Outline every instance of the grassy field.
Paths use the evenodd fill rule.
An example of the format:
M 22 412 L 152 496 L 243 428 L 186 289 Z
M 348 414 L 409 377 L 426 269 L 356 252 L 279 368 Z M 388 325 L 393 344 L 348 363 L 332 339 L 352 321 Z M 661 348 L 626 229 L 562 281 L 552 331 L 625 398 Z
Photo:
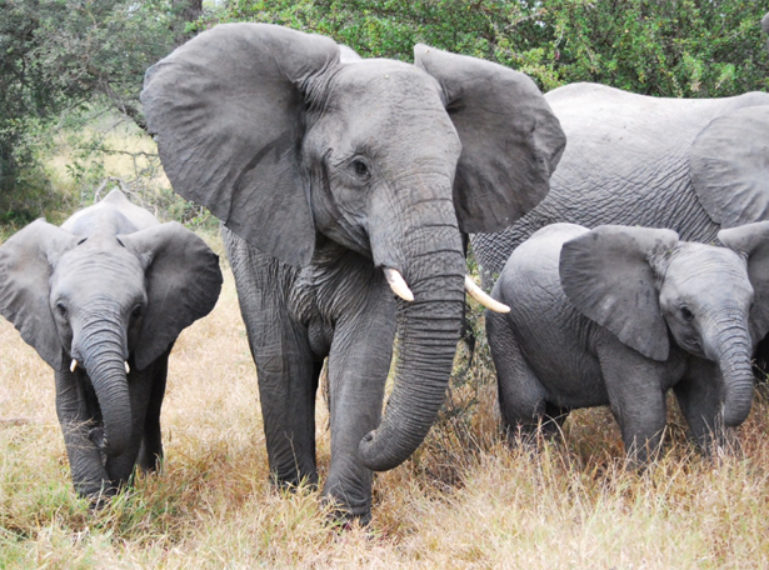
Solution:
M 449 404 L 423 446 L 404 465 L 375 477 L 373 521 L 367 528 L 340 529 L 329 523 L 316 490 L 281 495 L 270 486 L 256 380 L 228 268 L 224 288 L 215 311 L 183 332 L 173 351 L 162 421 L 167 457 L 162 475 L 139 476 L 133 488 L 96 513 L 73 494 L 64 446 L 55 414 L 52 373 L 6 320 L 0 324 L 0 500 L 0 568 L 202 568 L 297 567 L 662 568 L 765 568 L 769 566 L 769 401 L 761 395 L 741 433 L 742 453 L 713 462 L 698 456 L 686 442 L 678 415 L 671 411 L 670 443 L 661 459 L 641 475 L 625 470 L 619 432 L 605 409 L 580 411 L 567 421 L 562 439 L 531 445 L 510 446 L 496 431 L 493 376 L 484 354 L 469 372 L 464 373 L 460 357 Z M 325 403 L 318 398 L 318 432 L 321 478 L 330 458 Z

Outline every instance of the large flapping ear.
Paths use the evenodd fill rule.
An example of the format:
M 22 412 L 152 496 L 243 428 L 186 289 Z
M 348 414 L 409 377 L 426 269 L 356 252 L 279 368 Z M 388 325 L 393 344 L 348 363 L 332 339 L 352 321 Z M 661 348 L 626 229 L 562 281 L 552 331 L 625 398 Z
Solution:
M 61 255 L 76 245 L 78 238 L 65 230 L 39 219 L 16 233 L 0 247 L 0 313 L 10 321 L 19 330 L 24 341 L 33 346 L 41 357 L 55 369 L 62 369 L 63 348 L 57 334 L 55 322 L 50 307 L 50 278 Z
M 649 261 L 651 256 L 662 255 L 674 248 L 678 242 L 678 235 L 673 230 L 606 225 L 598 227 L 567 242 L 562 246 L 559 265 L 561 284 L 569 300 L 584 315 L 611 331 L 620 341 L 649 358 L 660 361 L 667 359 L 669 352 L 667 328 L 661 312 L 655 274 Z
M 718 238 L 725 246 L 747 256 L 747 264 L 748 276 L 754 291 L 754 302 L 750 314 L 751 333 L 755 342 L 761 340 L 769 331 L 769 221 L 762 221 L 719 231 Z
M 118 236 L 119 240 L 130 250 L 142 259 L 147 266 L 146 275 L 148 302 L 144 315 L 138 344 L 133 351 L 137 369 L 143 369 L 163 353 L 183 329 L 212 310 L 220 293 L 222 278 L 218 257 L 202 239 L 176 222 L 169 222 L 130 234 Z
M 461 229 L 467 233 L 496 231 L 506 227 L 539 203 L 549 190 L 549 179 L 559 160 L 565 145 L 565 136 L 543 95 L 528 76 L 495 63 L 443 51 L 420 44 L 415 47 L 415 64 L 434 77 L 443 89 L 447 109 L 461 140 L 462 151 L 457 168 L 454 190 L 454 200 Z
M 323 82 L 312 79 L 339 62 L 339 49 L 331 39 L 271 25 L 241 23 L 220 25 L 199 35 L 177 49 L 147 71 L 142 98 L 150 132 L 155 134 L 163 166 L 176 192 L 189 199 L 205 205 L 233 231 L 261 250 L 294 265 L 308 262 L 314 249 L 315 229 L 300 157 L 307 90 L 322 89 Z
M 689 162 L 694 190 L 700 202 L 713 221 L 725 227 L 732 227 L 769 218 L 769 104 L 744 107 L 721 116 L 710 122 L 697 136 L 689 152 Z

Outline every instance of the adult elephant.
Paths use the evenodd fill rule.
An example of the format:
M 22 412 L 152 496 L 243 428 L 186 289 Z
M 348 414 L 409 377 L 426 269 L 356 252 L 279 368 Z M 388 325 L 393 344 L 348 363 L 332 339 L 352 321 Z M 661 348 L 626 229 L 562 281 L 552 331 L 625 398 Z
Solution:
M 169 352 L 181 330 L 210 311 L 217 300 L 222 280 L 217 257 L 199 237 L 176 222 L 161 224 L 151 213 L 133 204 L 117 189 L 99 202 L 72 215 L 60 228 L 39 219 L 22 229 L 0 246 L 0 313 L 14 324 L 24 338 L 55 371 L 57 413 L 64 436 L 74 486 L 80 495 L 96 499 L 111 494 L 128 481 L 135 464 L 152 471 L 163 454 L 159 419 L 165 388 Z
M 349 516 L 370 517 L 372 470 L 387 470 L 403 462 L 422 441 L 442 404 L 463 316 L 465 269 L 462 232 L 498 230 L 535 205 L 548 191 L 548 181 L 564 145 L 563 133 L 540 92 L 527 76 L 488 62 L 418 45 L 414 65 L 385 59 L 360 59 L 328 38 L 264 24 L 223 24 L 199 35 L 148 70 L 142 100 L 168 176 L 176 192 L 208 206 L 227 226 L 224 235 L 258 376 L 270 467 L 279 482 L 316 481 L 314 402 L 322 361 L 329 356 L 331 463 L 323 491 Z M 400 344 L 393 391 L 380 424 L 380 416 L 396 328 Z
M 601 224 L 622 224 L 674 229 L 683 240 L 713 241 L 719 229 L 769 219 L 769 93 L 753 92 L 729 98 L 697 99 L 660 98 L 635 94 L 599 84 L 576 83 L 548 92 L 546 98 L 559 120 L 568 140 L 567 148 L 551 180 L 551 191 L 544 200 L 525 216 L 501 232 L 474 235 L 472 239 L 473 250 L 483 270 L 484 285 L 490 287 L 514 248 L 540 228 L 554 222 L 569 222 L 591 227 Z

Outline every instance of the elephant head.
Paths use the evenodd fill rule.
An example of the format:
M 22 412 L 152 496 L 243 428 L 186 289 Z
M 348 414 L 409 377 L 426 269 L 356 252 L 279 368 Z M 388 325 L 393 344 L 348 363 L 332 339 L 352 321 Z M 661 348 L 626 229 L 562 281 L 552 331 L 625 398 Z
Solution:
M 330 240 L 364 256 L 385 273 L 395 292 L 408 301 L 401 307 L 401 350 L 395 387 L 380 427 L 362 440 L 360 451 L 364 463 L 374 469 L 386 469 L 401 463 L 422 440 L 440 406 L 452 363 L 463 307 L 464 260 L 461 232 L 501 229 L 537 203 L 545 194 L 565 141 L 559 125 L 537 87 L 525 75 L 488 62 L 419 45 L 415 49 L 415 65 L 384 59 L 360 59 L 328 38 L 264 24 L 223 24 L 201 34 L 148 70 L 142 98 L 150 130 L 155 134 L 164 167 L 177 193 L 208 206 L 231 230 L 259 249 L 290 265 L 303 266 Z
M 653 360 L 664 361 L 669 358 L 671 337 L 677 346 L 694 355 L 718 363 L 723 379 L 723 420 L 726 426 L 739 425 L 748 414 L 752 401 L 753 379 L 751 360 L 754 343 L 769 330 L 769 311 L 761 308 L 761 302 L 769 293 L 769 259 L 766 254 L 769 237 L 769 223 L 762 222 L 722 231 L 724 247 L 681 241 L 673 230 L 604 225 L 565 243 L 562 247 L 559 268 L 562 287 L 571 303 L 587 317 L 611 331 L 621 342 Z
M 153 225 L 131 233 L 119 234 L 120 228 L 131 228 L 130 219 L 120 213 L 98 218 L 76 215 L 61 228 L 39 219 L 15 234 L 0 247 L 0 312 L 14 324 L 24 338 L 52 368 L 66 374 L 87 374 L 97 398 L 104 430 L 102 445 L 107 456 L 118 456 L 125 448 L 131 435 L 132 415 L 128 384 L 131 368 L 141 371 L 168 349 L 183 328 L 210 311 L 218 297 L 221 281 L 218 259 L 200 238 L 176 222 Z M 112 194 L 98 205 L 102 213 L 116 202 L 127 201 L 121 194 Z M 79 233 L 88 227 L 88 234 Z

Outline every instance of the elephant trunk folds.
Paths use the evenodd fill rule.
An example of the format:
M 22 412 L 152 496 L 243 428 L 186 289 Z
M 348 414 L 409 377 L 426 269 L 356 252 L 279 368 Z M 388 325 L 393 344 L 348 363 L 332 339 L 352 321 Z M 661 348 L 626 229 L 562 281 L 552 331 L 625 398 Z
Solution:
M 81 332 L 80 351 L 83 365 L 91 381 L 101 412 L 104 430 L 104 452 L 109 456 L 117 456 L 124 452 L 130 441 L 132 425 L 132 415 L 126 370 L 126 353 L 124 336 L 121 328 L 111 324 L 111 320 L 100 314 L 99 319 L 93 319 L 84 325 Z
M 721 339 L 717 346 L 723 347 L 718 351 L 717 360 L 723 377 L 724 387 L 723 419 L 725 426 L 736 426 L 742 423 L 750 412 L 753 394 L 753 381 L 754 377 L 751 364 L 751 347 L 750 338 L 745 326 L 730 324 L 721 333 Z
M 394 468 L 405 460 L 422 442 L 433 422 L 443 402 L 454 359 L 464 307 L 464 278 L 465 266 L 459 233 L 454 226 L 452 236 L 445 235 L 451 228 L 436 230 L 417 229 L 411 232 L 412 244 L 418 244 L 408 253 L 404 276 L 414 295 L 414 301 L 399 303 L 398 328 L 399 350 L 394 387 L 379 427 L 365 436 L 360 442 L 359 451 L 362 462 L 369 468 L 380 471 Z

